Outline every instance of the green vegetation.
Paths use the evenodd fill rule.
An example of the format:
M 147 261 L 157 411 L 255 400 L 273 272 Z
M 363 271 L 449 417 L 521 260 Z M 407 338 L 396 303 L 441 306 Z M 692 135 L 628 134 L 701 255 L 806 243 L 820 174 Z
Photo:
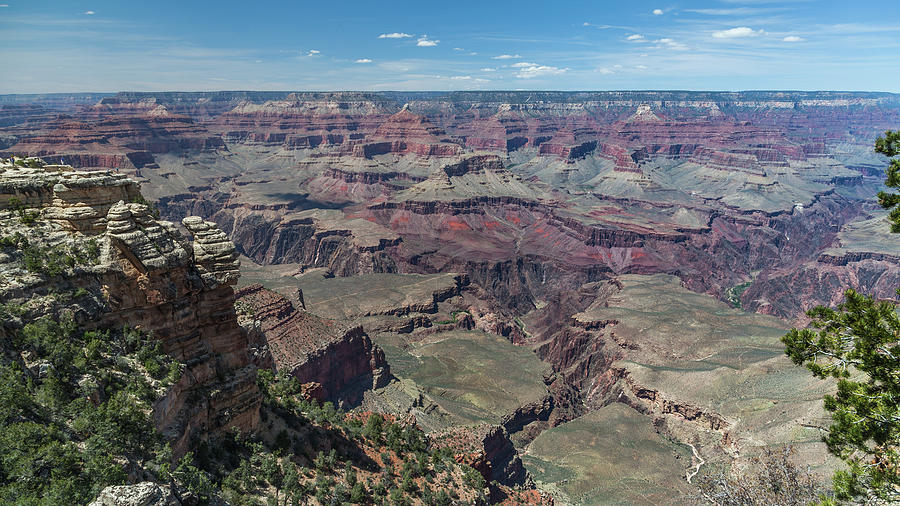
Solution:
M 832 423 L 825 438 L 829 451 L 849 464 L 849 470 L 836 471 L 834 479 L 836 497 L 844 500 L 859 496 L 872 494 L 883 499 L 900 500 L 900 459 L 900 341 L 900 316 L 895 303 L 888 301 L 879 302 L 848 289 L 845 302 L 835 309 L 816 307 L 807 313 L 812 319 L 811 328 L 801 330 L 793 329 L 784 337 L 786 352 L 797 365 L 805 365 L 818 378 L 834 377 L 839 381 L 837 395 L 825 395 L 825 409 L 832 413 Z
M 880 137 L 876 140 L 875 151 L 884 155 L 890 158 L 889 165 L 886 170 L 886 176 L 885 185 L 890 188 L 895 188 L 900 189 L 900 159 L 896 158 L 900 153 L 900 131 L 889 131 L 885 132 L 884 137 Z M 878 195 L 879 202 L 882 207 L 886 209 L 892 209 L 889 217 L 892 223 L 892 232 L 896 233 L 900 233 L 900 193 L 881 191 Z
M 3 349 L 21 350 L 23 359 L 0 365 L 0 502 L 7 504 L 75 504 L 88 502 L 105 486 L 124 483 L 129 473 L 141 469 L 159 469 L 153 463 L 165 449 L 150 420 L 149 409 L 158 392 L 180 376 L 180 366 L 161 353 L 156 340 L 137 331 L 82 331 L 68 318 L 57 321 L 45 316 L 4 338 Z M 145 366 L 152 364 L 153 373 Z
M 454 324 L 458 322 L 458 316 L 461 314 L 470 315 L 468 311 L 462 310 L 455 310 L 450 313 L 450 319 L 442 320 L 434 322 L 437 326 L 438 325 Z
M 29 211 L 24 205 L 20 199 L 12 198 L 9 202 L 10 207 L 18 216 L 21 223 L 25 225 L 30 226 L 34 224 L 40 213 L 36 211 Z
M 39 158 L 34 157 L 22 158 L 15 158 L 11 159 L 16 166 L 31 168 L 40 168 L 46 165 L 44 161 Z
M 300 383 L 292 376 L 262 369 L 258 375 L 258 384 L 264 400 L 263 419 L 268 428 L 283 427 L 274 431 L 274 437 L 247 437 L 236 432 L 214 445 L 204 445 L 197 453 L 198 466 L 208 472 L 213 489 L 219 489 L 223 498 L 236 505 L 260 504 L 260 499 L 264 497 L 277 504 L 300 504 L 305 498 L 314 497 L 322 504 L 377 504 L 388 500 L 395 504 L 410 504 L 417 498 L 428 504 L 449 504 L 452 500 L 445 490 L 434 494 L 428 486 L 428 481 L 452 482 L 451 472 L 458 466 L 448 451 L 430 448 L 423 432 L 414 425 L 403 426 L 374 413 L 363 418 L 342 412 L 328 402 L 320 404 L 302 397 Z M 481 475 L 466 466 L 463 471 L 463 483 L 480 491 L 483 486 L 472 474 Z M 373 457 L 379 451 L 380 465 Z
M 423 432 L 416 425 L 402 425 L 374 413 L 364 417 L 346 414 L 329 403 L 321 404 L 302 397 L 297 379 L 267 370 L 260 371 L 257 381 L 265 403 L 262 412 L 265 428 L 256 437 L 237 433 L 203 444 L 173 463 L 171 451 L 154 428 L 149 414 L 152 403 L 181 376 L 182 366 L 162 353 L 157 339 L 137 331 L 81 331 L 69 317 L 58 322 L 46 316 L 5 337 L 2 349 L 19 351 L 22 358 L 0 366 L 0 504 L 85 504 L 107 486 L 126 483 L 130 475 L 165 483 L 172 481 L 204 502 L 219 496 L 236 505 L 262 504 L 262 499 L 277 504 L 299 504 L 314 496 L 324 503 L 370 504 L 388 500 L 405 505 L 420 499 L 430 504 L 450 504 L 453 499 L 447 491 L 433 492 L 431 482 L 452 490 L 475 489 L 479 495 L 485 483 L 477 472 L 468 467 L 461 471 L 448 451 L 431 448 Z M 4 307 L 4 313 L 21 314 L 15 307 Z
M 406 505 L 418 500 L 431 504 L 450 504 L 454 498 L 447 491 L 433 492 L 430 484 L 441 483 L 442 488 L 457 491 L 473 487 L 479 495 L 484 483 L 472 468 L 461 470 L 448 451 L 431 448 L 423 432 L 416 425 L 401 425 L 378 414 L 356 416 L 302 397 L 300 383 L 291 376 L 260 370 L 257 383 L 263 397 L 263 429 L 254 436 L 236 432 L 199 446 L 176 461 L 150 419 L 151 405 L 182 375 L 182 365 L 162 353 L 158 339 L 130 329 L 83 331 L 69 317 L 58 321 L 45 316 L 7 335 L 0 348 L 19 351 L 20 358 L 0 365 L 0 504 L 86 504 L 106 486 L 127 483 L 130 475 L 163 483 L 173 482 L 183 491 L 189 491 L 203 503 L 220 496 L 235 505 L 276 504 L 300 504 L 312 496 L 324 504 L 370 504 L 388 501 Z M 3 314 L 22 316 L 20 307 L 2 306 Z
M 82 243 L 73 243 L 66 245 L 31 244 L 25 236 L 18 232 L 12 235 L 0 237 L 0 248 L 17 250 L 21 255 L 23 264 L 26 270 L 33 273 L 55 276 L 60 275 L 77 266 L 91 266 L 100 264 L 100 246 L 97 240 L 93 238 Z
M 726 291 L 726 300 L 734 307 L 739 309 L 742 308 L 741 296 L 746 289 L 753 283 L 750 282 L 744 282 L 730 288 Z
M 802 330 L 793 329 L 783 338 L 787 354 L 795 364 L 804 365 L 818 378 L 837 378 L 837 394 L 824 396 L 824 406 L 832 415 L 832 423 L 824 439 L 829 451 L 843 460 L 849 468 L 834 473 L 835 498 L 843 501 L 864 497 L 874 497 L 891 502 L 900 500 L 900 316 L 897 304 L 891 301 L 878 301 L 847 289 L 844 302 L 835 309 L 818 306 L 807 313 L 812 320 L 810 327 Z M 889 131 L 876 141 L 876 151 L 891 157 L 896 156 L 900 147 L 900 132 Z M 889 209 L 896 207 L 890 214 L 893 232 L 900 232 L 900 195 L 881 192 L 878 196 L 882 206 Z M 900 161 L 893 158 L 887 171 L 886 186 L 900 189 Z

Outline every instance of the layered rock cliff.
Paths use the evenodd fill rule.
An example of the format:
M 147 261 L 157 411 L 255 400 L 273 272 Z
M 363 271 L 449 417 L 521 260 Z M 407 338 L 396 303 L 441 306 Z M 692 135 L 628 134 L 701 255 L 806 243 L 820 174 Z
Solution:
M 260 399 L 255 382 L 256 368 L 249 360 L 247 336 L 236 321 L 233 287 L 239 271 L 233 244 L 209 224 L 188 219 L 184 221 L 196 238 L 191 244 L 172 223 L 155 219 L 148 205 L 134 202 L 142 199 L 136 182 L 111 171 L 77 172 L 66 166 L 20 167 L 5 165 L 0 168 L 0 203 L 6 216 L 2 233 L 17 240 L 20 250 L 4 252 L 0 269 L 5 275 L 0 283 L 0 298 L 6 304 L 23 304 L 32 318 L 44 315 L 72 314 L 83 328 L 135 328 L 160 340 L 163 350 L 185 366 L 182 376 L 153 406 L 153 423 L 172 443 L 176 454 L 184 453 L 201 439 L 236 428 L 248 432 L 258 427 Z M 76 297 L 67 301 L 50 295 L 59 291 L 76 293 Z
M 360 326 L 349 326 L 336 321 L 324 319 L 294 308 L 293 304 L 284 296 L 255 284 L 240 289 L 237 293 L 237 304 L 244 324 L 262 334 L 275 369 L 287 371 L 302 383 L 308 385 L 317 398 L 334 402 L 338 405 L 351 406 L 358 403 L 365 391 L 383 386 L 392 379 L 389 366 L 381 349 L 375 346 Z

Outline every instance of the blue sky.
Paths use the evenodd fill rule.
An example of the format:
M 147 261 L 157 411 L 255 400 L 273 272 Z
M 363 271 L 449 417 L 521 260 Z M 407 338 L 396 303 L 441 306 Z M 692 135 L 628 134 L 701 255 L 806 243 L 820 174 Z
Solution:
M 256 89 L 263 90 L 411 90 L 540 89 L 574 90 L 659 89 L 729 90 L 770 89 L 900 91 L 900 4 L 897 0 L 857 1 L 778 0 L 538 1 L 458 0 L 436 1 L 166 1 L 88 0 L 80 1 L 0 0 L 0 63 L 4 69 L 0 93 Z

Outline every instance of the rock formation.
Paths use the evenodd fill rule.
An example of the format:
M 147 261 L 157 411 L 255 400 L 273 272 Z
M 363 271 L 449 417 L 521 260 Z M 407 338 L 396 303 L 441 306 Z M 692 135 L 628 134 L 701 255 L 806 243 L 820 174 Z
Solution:
M 112 486 L 105 488 L 95 500 L 91 502 L 88 506 L 179 506 L 183 503 L 179 501 L 169 488 L 150 482 L 144 482 L 133 485 Z
M 246 325 L 258 327 L 266 342 L 275 369 L 287 371 L 304 384 L 316 384 L 320 399 L 332 401 L 339 405 L 358 405 L 364 391 L 383 386 L 391 379 L 390 369 L 380 348 L 376 347 L 360 326 L 347 326 L 335 321 L 324 319 L 294 308 L 293 304 L 283 296 L 255 284 L 241 289 L 236 294 L 238 306 Z
M 0 167 L 0 200 L 7 212 L 34 213 L 35 225 L 22 228 L 31 246 L 52 250 L 86 251 L 95 257 L 55 275 L 19 271 L 0 266 L 8 275 L 0 285 L 0 296 L 5 302 L 26 301 L 54 288 L 81 287 L 91 294 L 92 304 L 73 306 L 74 313 L 86 326 L 141 329 L 160 340 L 166 352 L 188 366 L 179 381 L 153 406 L 156 426 L 173 441 L 175 452 L 183 453 L 199 439 L 236 427 L 246 431 L 257 427 L 260 400 L 255 383 L 255 368 L 249 360 L 247 336 L 237 323 L 232 286 L 238 278 L 232 243 L 206 223 L 189 220 L 198 236 L 192 246 L 171 223 L 153 218 L 148 205 L 123 202 L 140 196 L 135 182 L 109 171 L 75 172 L 69 167 L 51 166 L 29 169 L 7 166 Z M 5 256 L 7 263 L 17 258 Z

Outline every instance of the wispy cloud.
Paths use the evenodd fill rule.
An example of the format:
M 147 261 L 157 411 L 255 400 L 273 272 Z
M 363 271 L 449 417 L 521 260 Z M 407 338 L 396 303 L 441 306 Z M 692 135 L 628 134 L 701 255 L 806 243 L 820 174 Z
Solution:
M 679 50 L 685 50 L 689 47 L 683 43 L 677 41 L 671 38 L 662 38 L 653 41 L 660 46 L 657 47 L 663 47 L 668 49 Z
M 500 60 L 515 59 L 521 58 L 521 55 L 517 54 L 509 55 L 511 54 L 503 54 L 496 56 L 492 57 L 492 59 L 496 60 Z
M 626 37 L 626 40 L 633 41 L 638 41 L 643 40 L 645 39 L 643 35 L 639 34 L 631 34 Z
M 763 34 L 764 30 L 754 30 L 750 27 L 742 26 L 729 29 L 712 32 L 712 38 L 723 39 L 728 39 L 754 37 Z
M 805 40 L 804 38 L 797 36 L 787 36 L 782 39 L 785 42 L 801 42 Z
M 383 33 L 378 36 L 378 38 L 383 39 L 396 39 L 407 38 L 411 38 L 415 35 L 401 32 L 393 32 L 391 33 Z
M 658 9 L 655 9 L 651 12 L 655 15 L 663 15 L 664 13 L 665 12 L 661 9 L 657 8 Z
M 7 4 L 0 4 L 0 8 L 5 8 L 10 6 Z
M 486 68 L 481 68 L 480 71 L 485 72 L 496 72 L 497 70 L 498 69 L 494 68 L 484 67 Z
M 466 75 L 464 76 L 453 76 L 449 79 L 454 80 L 469 80 L 473 79 L 472 76 Z
M 362 58 L 355 60 L 355 63 L 359 64 L 363 64 L 372 63 L 372 60 L 368 58 Z
M 439 44 L 440 40 L 432 39 L 428 39 L 426 34 L 418 39 L 416 45 L 420 47 L 433 47 Z
M 636 27 L 623 26 L 619 25 L 599 24 L 593 24 L 588 22 L 584 22 L 582 26 L 586 27 L 590 27 L 602 30 L 612 29 L 616 29 L 632 31 L 636 30 Z
M 523 62 L 512 64 L 511 66 L 518 69 L 516 77 L 523 79 L 527 79 L 546 76 L 563 74 L 569 70 L 568 68 L 560 68 L 552 66 L 540 65 L 535 63 Z
M 96 14 L 95 11 L 91 10 L 89 10 L 84 12 L 85 15 L 94 15 Z
M 308 51 L 306 56 L 315 56 L 321 53 L 321 51 L 313 49 L 312 49 Z

